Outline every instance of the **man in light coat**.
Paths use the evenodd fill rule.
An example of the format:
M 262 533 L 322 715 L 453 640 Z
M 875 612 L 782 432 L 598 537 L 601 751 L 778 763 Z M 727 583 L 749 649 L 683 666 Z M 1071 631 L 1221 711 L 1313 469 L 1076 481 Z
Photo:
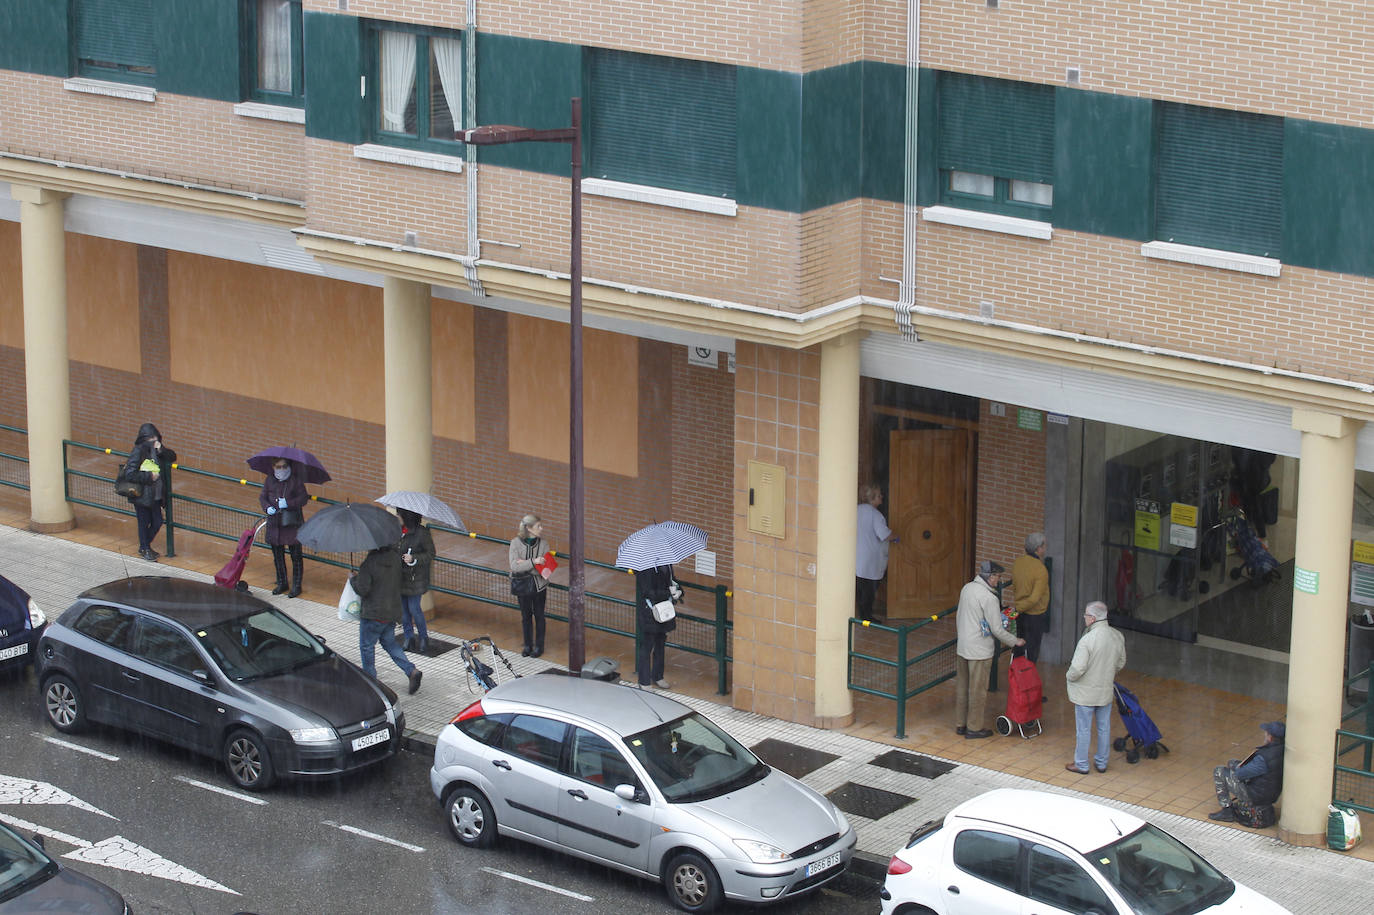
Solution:
M 995 639 L 1010 647 L 1024 645 L 1025 641 L 1012 635 L 1004 627 L 997 588 L 1003 581 L 1005 570 L 999 563 L 985 560 L 980 563 L 978 575 L 961 589 L 957 612 L 956 674 L 956 700 L 955 731 L 967 739 L 979 739 L 991 736 L 991 730 L 983 728 L 984 715 L 990 670 L 994 655 Z
M 1076 731 L 1075 759 L 1065 766 L 1066 770 L 1078 774 L 1088 774 L 1088 757 L 1093 731 L 1097 733 L 1097 751 L 1092 760 L 1098 773 L 1106 772 L 1110 743 L 1110 714 L 1116 674 L 1126 665 L 1125 636 L 1109 626 L 1106 603 L 1095 601 L 1086 606 L 1083 617 L 1086 629 L 1079 641 L 1066 675 L 1068 699 L 1075 705 Z

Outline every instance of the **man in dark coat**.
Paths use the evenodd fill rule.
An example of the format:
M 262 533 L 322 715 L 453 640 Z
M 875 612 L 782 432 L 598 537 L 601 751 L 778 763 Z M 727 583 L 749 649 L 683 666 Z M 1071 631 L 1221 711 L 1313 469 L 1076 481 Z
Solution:
M 1232 760 L 1214 770 L 1214 786 L 1221 809 L 1208 815 L 1210 819 L 1225 822 L 1237 822 L 1249 826 L 1272 826 L 1272 806 L 1281 794 L 1286 728 L 1283 722 L 1273 721 L 1260 725 L 1266 739 L 1244 761 Z
M 267 541 L 271 547 L 276 574 L 276 581 L 272 594 L 288 592 L 285 553 L 289 549 L 292 561 L 292 577 L 288 597 L 294 598 L 301 593 L 303 581 L 303 549 L 297 538 L 299 524 L 303 522 L 302 508 L 309 500 L 303 466 L 278 457 L 273 463 L 273 472 L 267 475 L 259 492 L 259 501 L 268 518 L 266 527 Z
M 168 469 L 177 459 L 176 453 L 162 444 L 160 432 L 153 423 L 144 423 L 140 428 L 125 467 L 125 478 L 141 484 L 141 495 L 129 498 L 135 511 L 139 542 L 139 554 L 142 559 L 156 562 L 159 555 L 152 547 L 152 542 L 164 524 L 165 481 Z
M 671 686 L 664 678 L 665 657 L 667 633 L 676 629 L 676 617 L 660 623 L 654 616 L 653 605 L 665 601 L 675 601 L 673 593 L 681 594 L 673 578 L 673 568 L 670 564 L 636 571 L 636 621 L 639 632 L 636 654 L 636 669 L 641 687 L 653 685 L 666 690 Z
M 423 673 L 407 659 L 395 637 L 395 624 L 400 621 L 402 614 L 400 585 L 401 579 L 401 559 L 394 546 L 388 545 L 370 551 L 351 580 L 354 589 L 361 599 L 360 620 L 360 652 L 362 668 L 370 676 L 376 677 L 375 648 L 379 640 L 387 653 L 409 678 L 409 694 L 417 693 Z

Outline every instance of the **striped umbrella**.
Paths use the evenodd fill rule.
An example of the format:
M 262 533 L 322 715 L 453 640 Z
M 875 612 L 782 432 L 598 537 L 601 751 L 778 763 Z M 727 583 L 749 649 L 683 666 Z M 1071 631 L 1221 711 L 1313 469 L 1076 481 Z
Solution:
M 680 522 L 663 522 L 644 527 L 627 538 L 619 545 L 616 561 L 617 566 L 637 571 L 676 563 L 704 549 L 707 543 L 707 533 L 694 525 Z
M 396 508 L 408 510 L 448 527 L 465 532 L 466 528 L 461 520 L 447 504 L 428 493 L 413 491 L 394 491 L 374 500 L 381 504 Z

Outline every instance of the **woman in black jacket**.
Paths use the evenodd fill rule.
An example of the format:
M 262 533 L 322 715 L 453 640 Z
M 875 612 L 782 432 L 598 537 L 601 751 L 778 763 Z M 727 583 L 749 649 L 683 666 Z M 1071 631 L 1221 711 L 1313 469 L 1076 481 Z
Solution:
M 636 670 L 640 687 L 653 685 L 666 690 L 671 686 L 664 678 L 665 655 L 667 634 L 676 628 L 676 616 L 665 622 L 659 622 L 654 615 L 653 604 L 672 600 L 675 589 L 672 564 L 636 571 L 636 618 L 638 633 L 636 656 Z
M 303 548 L 296 536 L 304 519 L 301 511 L 310 499 L 306 486 L 304 466 L 278 457 L 273 463 L 273 472 L 267 475 L 259 492 L 259 503 L 267 515 L 266 538 L 271 548 L 276 575 L 273 594 L 287 593 L 292 599 L 301 593 L 303 582 Z M 292 560 L 291 581 L 288 591 L 286 556 L 288 549 Z
M 129 497 L 135 511 L 139 543 L 139 556 L 147 561 L 157 561 L 159 554 L 152 549 L 152 542 L 164 524 L 163 508 L 166 492 L 164 484 L 166 471 L 177 459 L 176 453 L 162 444 L 160 432 L 153 423 L 143 423 L 126 463 L 125 477 L 141 485 L 141 495 Z

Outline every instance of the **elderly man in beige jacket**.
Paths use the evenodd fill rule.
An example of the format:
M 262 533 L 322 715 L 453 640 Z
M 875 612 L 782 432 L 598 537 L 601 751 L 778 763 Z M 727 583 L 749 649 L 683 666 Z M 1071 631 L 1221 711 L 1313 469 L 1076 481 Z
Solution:
M 998 589 L 1005 574 L 1004 566 L 989 560 L 983 560 L 974 579 L 963 587 L 960 594 L 957 611 L 955 732 L 969 740 L 991 737 L 992 731 L 983 727 L 989 676 L 994 657 L 995 639 L 1009 647 L 1022 646 L 1025 642 L 1009 633 L 1003 625 Z
M 1066 764 L 1066 770 L 1078 774 L 1088 774 L 1088 753 L 1093 732 L 1097 733 L 1097 751 L 1092 760 L 1098 772 L 1106 772 L 1110 743 L 1110 715 L 1115 675 L 1126 665 L 1125 636 L 1109 626 L 1107 606 L 1096 600 L 1086 606 L 1083 617 L 1086 629 L 1079 641 L 1066 675 L 1068 698 L 1075 705 L 1076 727 L 1075 761 Z

